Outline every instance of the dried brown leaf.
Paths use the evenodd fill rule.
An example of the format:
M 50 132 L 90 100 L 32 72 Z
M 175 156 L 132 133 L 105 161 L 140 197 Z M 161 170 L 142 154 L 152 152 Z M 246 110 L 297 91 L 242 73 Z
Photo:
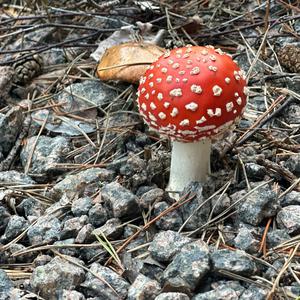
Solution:
M 115 46 L 108 49 L 103 56 L 99 64 L 97 69 L 97 73 L 100 79 L 105 81 L 110 80 L 119 80 L 133 83 L 137 83 L 142 75 L 145 73 L 147 66 L 156 60 L 160 56 L 164 53 L 165 49 L 153 44 L 147 43 L 142 43 L 130 42 Z

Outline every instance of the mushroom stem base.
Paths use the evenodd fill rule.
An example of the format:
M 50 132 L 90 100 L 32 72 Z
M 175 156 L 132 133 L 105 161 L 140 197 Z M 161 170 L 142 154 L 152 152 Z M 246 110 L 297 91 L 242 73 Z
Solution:
M 170 195 L 173 196 L 175 192 L 181 192 L 188 183 L 192 181 L 204 181 L 206 177 L 210 172 L 210 163 L 211 143 L 210 139 L 205 139 L 198 142 L 190 143 L 185 143 L 174 141 L 172 150 L 171 163 L 169 183 L 167 187 L 167 191 L 171 192 Z

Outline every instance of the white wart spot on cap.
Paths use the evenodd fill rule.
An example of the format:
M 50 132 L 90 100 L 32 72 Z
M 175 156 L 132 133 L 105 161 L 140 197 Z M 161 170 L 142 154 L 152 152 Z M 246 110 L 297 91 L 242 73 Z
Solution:
M 238 71 L 234 71 L 234 76 L 236 80 L 240 80 L 241 78 Z
M 233 113 L 236 114 L 237 112 L 237 110 L 234 110 Z
M 168 58 L 170 55 L 170 50 L 167 50 L 163 56 L 164 58 Z
M 172 82 L 173 76 L 172 75 L 168 75 L 166 79 L 167 84 L 168 83 Z
M 171 90 L 169 94 L 170 96 L 174 97 L 178 97 L 182 96 L 182 92 L 181 88 L 177 88 L 172 90 Z
M 191 90 L 193 93 L 200 94 L 202 93 L 202 89 L 200 85 L 193 84 L 192 86 L 191 84 Z
M 204 49 L 202 50 L 201 51 L 202 56 L 203 55 L 207 55 L 208 53 L 208 51 Z
M 150 87 L 153 87 L 154 85 L 153 81 L 152 83 L 151 81 L 149 84 Z
M 148 113 L 150 120 L 151 120 L 155 122 L 157 121 L 156 117 L 152 114 L 150 112 Z
M 239 97 L 239 93 L 237 92 L 235 92 L 234 95 L 235 97 Z
M 186 53 L 181 57 L 186 58 L 188 58 L 190 55 L 187 53 Z
M 198 131 L 198 132 L 202 132 L 211 130 L 217 127 L 215 126 L 217 125 L 206 125 L 208 126 L 199 127 L 195 126 L 195 129 L 199 130 Z M 206 133 L 209 134 L 211 133 Z
M 179 112 L 177 108 L 175 107 L 171 110 L 173 111 L 169 114 L 173 117 L 176 117 L 177 116 Z
M 243 90 L 243 92 L 247 97 L 249 95 L 249 91 L 248 87 L 245 86 Z
M 193 63 L 192 60 L 187 60 L 187 64 L 189 64 L 189 65 Z
M 216 96 L 220 96 L 222 93 L 222 88 L 220 86 L 216 85 L 214 87 L 213 85 L 212 92 L 213 90 L 213 95 Z
M 189 126 L 190 122 L 188 119 L 186 119 L 182 120 L 179 124 L 181 126 Z
M 154 110 L 157 108 L 155 104 L 152 102 L 150 103 L 150 107 L 153 111 Z
M 154 74 L 152 73 L 150 74 L 149 74 L 148 78 L 150 79 L 154 77 Z
M 186 50 L 186 53 L 191 53 L 192 52 L 192 48 L 190 47 L 189 46 Z
M 180 75 L 184 75 L 186 73 L 184 72 L 186 71 L 182 70 L 177 73 Z
M 190 136 L 191 135 L 192 136 L 197 134 L 197 131 L 185 130 L 178 130 L 178 134 L 179 133 L 182 135 L 186 136 Z
M 210 117 L 219 116 L 217 117 L 221 116 L 222 113 L 221 108 L 216 108 L 215 111 L 213 109 L 209 109 L 208 108 L 207 113 Z
M 226 105 L 226 111 L 228 112 L 232 111 L 233 107 L 234 107 L 233 102 L 228 102 Z
M 139 98 L 140 95 L 140 90 L 138 90 L 136 94 Z
M 236 100 L 237 104 L 240 105 L 242 104 L 242 100 L 241 97 L 238 97 Z
M 141 77 L 139 82 L 141 83 L 139 84 L 144 84 L 146 79 L 147 78 L 143 76 Z
M 164 66 L 161 70 L 161 72 L 165 74 L 166 72 L 167 74 L 168 69 L 165 67 Z
M 143 94 L 146 90 L 144 87 L 141 89 L 141 94 Z
M 194 67 L 190 72 L 191 75 L 198 75 L 200 72 L 200 68 L 198 67 Z
M 162 78 L 156 78 L 156 80 L 159 84 L 160 83 L 162 82 Z
M 152 90 L 151 93 L 153 96 L 156 92 L 156 90 Z
M 162 93 L 158 93 L 157 96 L 157 98 L 160 102 L 163 98 L 163 94 Z
M 216 56 L 214 55 L 210 55 L 209 57 L 211 61 L 216 61 Z
M 162 112 L 161 111 L 158 115 L 159 118 L 163 120 L 164 119 L 166 119 L 166 114 Z
M 228 85 L 229 84 L 231 80 L 229 79 L 231 78 L 227 77 L 226 76 L 225 81 Z
M 190 103 L 185 105 L 185 107 L 187 110 L 196 111 L 198 107 L 198 104 L 194 103 L 196 102 L 192 102 Z
M 175 78 L 175 80 L 178 84 L 180 81 L 180 79 L 179 78 Z
M 149 98 L 149 96 L 148 92 L 145 96 L 145 97 L 148 101 Z
M 188 82 L 188 78 L 184 78 L 181 80 L 185 83 Z
M 171 66 L 174 62 L 174 60 L 170 59 L 168 61 L 169 66 L 170 64 Z
M 214 46 L 210 45 L 206 45 L 205 47 L 209 49 L 215 49 Z
M 152 70 L 154 69 L 154 65 L 151 65 L 149 69 Z
M 166 102 L 162 105 L 166 108 L 168 108 L 170 106 L 170 102 Z
M 141 107 L 145 112 L 147 109 L 147 105 L 144 103 L 142 103 Z
M 221 49 L 217 48 L 216 50 L 215 48 L 215 52 L 216 52 L 221 55 L 224 55 L 224 53 Z
M 201 119 L 197 120 L 196 123 L 197 124 L 199 125 L 200 124 L 204 123 L 207 119 L 203 116 L 202 115 Z
M 208 68 L 210 71 L 216 72 L 217 71 L 217 67 L 215 66 L 213 66 L 209 65 Z

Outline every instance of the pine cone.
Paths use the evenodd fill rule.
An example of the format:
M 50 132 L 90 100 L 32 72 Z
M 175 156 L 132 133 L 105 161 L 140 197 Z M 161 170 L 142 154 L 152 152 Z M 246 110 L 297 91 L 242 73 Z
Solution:
M 294 73 L 300 73 L 300 47 L 299 47 L 292 45 L 286 45 L 277 53 L 279 61 L 282 65 L 290 71 Z
M 39 74 L 41 73 L 42 65 L 43 65 L 43 61 L 41 56 L 37 54 L 34 54 L 33 56 L 25 58 L 22 60 L 17 62 L 13 65 L 15 73 L 14 78 L 14 82 L 20 84 L 26 84 Z

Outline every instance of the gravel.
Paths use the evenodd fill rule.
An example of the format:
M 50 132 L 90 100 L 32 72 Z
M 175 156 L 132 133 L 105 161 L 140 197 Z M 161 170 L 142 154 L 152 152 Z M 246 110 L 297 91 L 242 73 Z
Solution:
M 200 283 L 202 278 L 207 274 L 210 269 L 209 250 L 206 244 L 200 240 L 184 245 L 179 253 L 175 255 L 174 259 L 172 261 L 165 270 L 163 275 L 164 279 L 164 286 L 170 290 L 177 291 L 183 291 L 189 293 L 195 290 Z
M 161 262 L 166 262 L 170 261 L 175 254 L 178 253 L 183 246 L 191 242 L 191 239 L 183 236 L 176 232 L 168 230 L 169 231 L 162 231 L 155 235 L 152 242 L 151 243 L 148 250 L 150 251 L 152 257 L 158 261 Z
M 239 250 L 234 251 L 226 249 L 217 250 L 212 253 L 211 256 L 212 265 L 215 272 L 223 273 L 221 272 L 224 271 L 231 272 L 235 274 L 245 276 L 249 276 L 253 275 L 257 272 L 257 268 L 256 264 L 252 258 L 246 254 L 246 252 Z
M 262 300 L 267 298 L 272 288 L 268 281 L 273 283 L 286 263 L 287 254 L 294 250 L 300 231 L 300 190 L 296 180 L 300 176 L 299 131 L 300 104 L 295 95 L 300 93 L 299 77 L 294 70 L 299 64 L 291 64 L 292 54 L 282 61 L 283 55 L 278 55 L 286 45 L 300 46 L 294 34 L 282 34 L 282 27 L 288 19 L 290 32 L 299 32 L 300 22 L 290 7 L 270 2 L 270 19 L 282 20 L 283 24 L 275 24 L 268 33 L 264 49 L 256 62 L 254 57 L 263 40 L 264 24 L 248 27 L 249 19 L 260 20 L 267 12 L 266 6 L 257 7 L 255 1 L 231 1 L 215 14 L 220 1 L 195 5 L 191 1 L 175 6 L 170 1 L 145 7 L 140 1 L 92 1 L 53 1 L 49 10 L 34 0 L 24 9 L 20 0 L 15 8 L 8 0 L 0 13 L 1 21 L 8 24 L 18 16 L 22 30 L 10 25 L 10 31 L 2 36 L 0 76 L 0 300 L 20 299 L 79 300 L 202 300 Z M 159 35 L 154 39 L 162 46 L 170 49 L 189 43 L 187 36 L 195 37 L 199 32 L 205 36 L 205 43 L 219 46 L 230 52 L 249 76 L 249 103 L 241 121 L 235 130 L 226 132 L 219 141 L 212 140 L 211 173 L 204 182 L 190 182 L 175 200 L 167 191 L 169 176 L 172 142 L 143 123 L 136 106 L 136 85 L 113 80 L 105 82 L 96 77 L 97 62 L 92 60 L 93 45 L 100 44 L 102 53 L 112 43 L 122 43 L 136 37 L 146 41 L 153 40 L 158 28 L 165 30 L 163 38 Z M 273 299 L 297 298 L 300 294 L 299 282 L 296 277 L 299 271 L 299 258 L 296 254 L 281 277 Z M 165 6 L 169 9 L 173 28 L 184 28 L 186 35 L 180 35 L 180 41 L 169 34 L 165 21 Z M 228 9 L 241 12 L 238 18 L 228 15 Z M 227 31 L 229 35 L 225 43 L 219 35 Z M 183 77 L 173 79 L 174 86 Z M 131 73 L 131 68 L 144 66 L 126 66 Z M 149 26 L 155 18 L 155 27 Z M 205 121 L 209 126 L 213 118 Z M 51 26 L 45 21 L 51 18 Z
M 55 257 L 48 263 L 42 266 L 37 266 L 32 274 L 31 279 L 31 284 L 34 291 L 42 296 L 46 298 L 57 297 L 58 293 L 65 289 L 74 289 L 80 285 L 83 281 L 85 277 L 85 271 L 78 265 L 82 265 L 82 262 L 80 260 L 70 257 L 66 257 L 68 260 L 59 257 Z

